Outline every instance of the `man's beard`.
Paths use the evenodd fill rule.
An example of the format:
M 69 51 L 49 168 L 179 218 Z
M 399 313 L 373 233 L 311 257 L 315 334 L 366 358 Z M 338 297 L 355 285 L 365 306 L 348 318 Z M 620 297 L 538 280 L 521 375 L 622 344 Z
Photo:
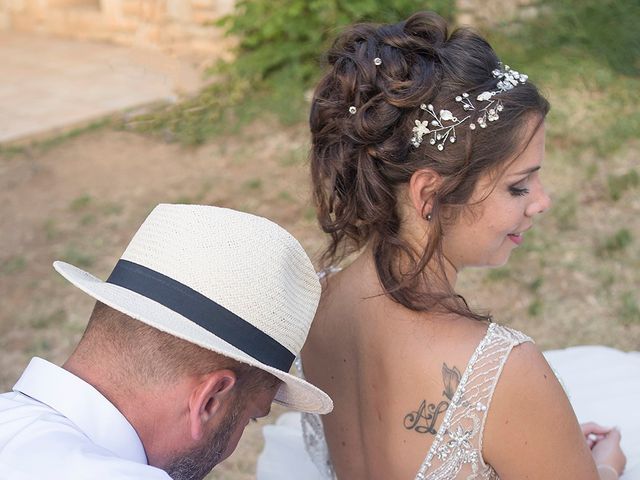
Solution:
M 244 409 L 244 401 L 235 402 L 231 411 L 225 418 L 218 429 L 211 433 L 209 437 L 198 446 L 177 458 L 165 469 L 169 476 L 174 480 L 203 480 L 207 475 L 221 460 L 224 454 L 227 449 L 230 438 L 235 429 L 240 412 Z

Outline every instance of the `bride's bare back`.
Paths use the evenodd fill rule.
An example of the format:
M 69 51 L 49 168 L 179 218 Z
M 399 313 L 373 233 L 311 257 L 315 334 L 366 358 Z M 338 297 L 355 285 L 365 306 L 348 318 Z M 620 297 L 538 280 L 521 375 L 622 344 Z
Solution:
M 414 478 L 435 436 L 435 432 L 442 421 L 447 398 L 443 393 L 452 386 L 445 385 L 442 372 L 445 367 L 453 372 L 463 369 L 476 346 L 485 333 L 486 325 L 465 321 L 448 323 L 410 312 L 379 294 L 375 273 L 365 261 L 359 261 L 346 270 L 336 274 L 327 281 L 324 295 L 303 352 L 304 373 L 310 381 L 322 388 L 335 400 L 335 410 L 323 422 L 333 464 L 340 479 L 366 479 Z M 468 327 L 465 342 L 458 342 L 455 337 L 463 323 Z M 425 419 L 430 411 L 433 416 L 432 420 Z
M 488 324 L 450 315 L 440 316 L 413 312 L 381 295 L 371 260 L 365 254 L 347 269 L 334 275 L 325 282 L 325 290 L 313 328 L 302 354 L 306 377 L 329 393 L 335 401 L 335 411 L 322 419 L 333 465 L 339 479 L 414 479 L 423 463 L 449 410 L 460 379 L 476 349 L 487 333 Z M 521 464 L 529 452 L 538 455 L 549 449 L 558 449 L 553 456 L 572 444 L 564 439 L 552 440 L 544 429 L 565 425 L 569 434 L 584 443 L 569 405 L 555 378 L 532 345 L 523 344 L 515 350 L 514 361 L 506 368 L 490 412 L 484 434 L 485 446 L 475 466 L 470 460 L 465 467 L 469 472 L 488 463 L 495 465 L 502 478 L 526 478 Z M 527 382 L 540 382 L 539 396 L 529 401 L 553 400 L 554 404 L 537 406 L 538 413 L 516 427 L 510 424 L 518 421 L 518 409 L 512 405 L 513 391 L 521 388 L 517 381 L 523 363 L 528 363 Z M 575 457 L 578 477 L 565 478 L 597 478 L 589 459 L 589 451 L 577 443 L 564 459 Z M 557 478 L 557 466 L 552 462 L 545 466 L 536 466 L 536 475 L 529 478 Z M 478 404 L 473 421 L 483 419 L 490 401 Z M 478 427 L 477 438 L 470 440 L 470 445 L 482 444 L 482 430 Z M 477 478 L 493 478 L 493 469 L 486 467 L 486 474 Z M 536 438 L 549 445 L 542 449 L 533 442 Z M 499 373 L 487 371 L 485 376 L 497 379 Z M 505 461 L 504 450 L 516 453 Z M 526 438 L 517 433 L 522 427 L 527 431 Z M 543 413 L 547 416 L 546 423 L 538 418 Z M 505 447 L 506 440 L 514 443 Z

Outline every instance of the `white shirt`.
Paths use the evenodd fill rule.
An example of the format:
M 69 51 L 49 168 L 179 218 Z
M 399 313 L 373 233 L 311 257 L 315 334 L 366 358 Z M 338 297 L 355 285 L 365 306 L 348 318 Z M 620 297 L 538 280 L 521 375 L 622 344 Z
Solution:
M 67 371 L 40 358 L 34 357 L 11 392 L 0 395 L 0 480 L 87 480 L 103 479 L 126 480 L 171 480 L 166 472 L 148 465 L 144 448 L 135 430 L 123 415 L 94 387 Z

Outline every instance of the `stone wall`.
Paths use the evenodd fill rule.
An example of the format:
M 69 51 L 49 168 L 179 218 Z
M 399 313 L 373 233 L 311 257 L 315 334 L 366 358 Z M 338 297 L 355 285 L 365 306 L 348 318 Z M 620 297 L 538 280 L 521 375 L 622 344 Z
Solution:
M 232 41 L 224 37 L 220 29 L 210 25 L 215 20 L 233 10 L 234 0 L 0 0 L 0 30 L 10 29 L 23 32 L 35 32 L 58 35 L 69 38 L 100 40 L 129 46 L 154 47 L 176 54 L 200 54 L 206 56 L 226 56 Z M 479 26 L 490 26 L 499 23 L 528 18 L 537 14 L 539 0 L 457 0 L 458 23 Z
M 173 53 L 181 54 L 185 53 L 222 56 L 229 50 L 230 42 L 218 27 L 210 26 L 211 22 L 232 11 L 235 0 L 0 0 L 0 29 L 58 35 L 63 37 L 107 41 L 128 46 L 155 47 Z
M 456 0 L 456 6 L 458 14 L 457 23 L 478 26 L 489 26 L 496 25 L 507 22 L 516 22 L 534 17 L 538 14 L 540 7 L 540 0 Z

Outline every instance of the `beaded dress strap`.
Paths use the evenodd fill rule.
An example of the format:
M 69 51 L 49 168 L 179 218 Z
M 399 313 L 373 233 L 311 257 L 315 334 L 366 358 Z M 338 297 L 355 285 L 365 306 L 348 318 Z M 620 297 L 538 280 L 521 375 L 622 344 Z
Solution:
M 469 361 L 432 445 L 416 476 L 416 480 L 432 480 L 462 478 L 457 476 L 464 468 L 471 469 L 471 475 L 463 478 L 484 479 L 498 478 L 492 468 L 484 463 L 481 452 L 484 423 L 494 390 L 505 362 L 512 348 L 517 345 L 532 340 L 520 332 L 492 323 L 488 328 L 486 335 L 477 346 Z M 435 465 L 437 459 L 442 463 L 434 472 L 428 474 L 430 468 Z

